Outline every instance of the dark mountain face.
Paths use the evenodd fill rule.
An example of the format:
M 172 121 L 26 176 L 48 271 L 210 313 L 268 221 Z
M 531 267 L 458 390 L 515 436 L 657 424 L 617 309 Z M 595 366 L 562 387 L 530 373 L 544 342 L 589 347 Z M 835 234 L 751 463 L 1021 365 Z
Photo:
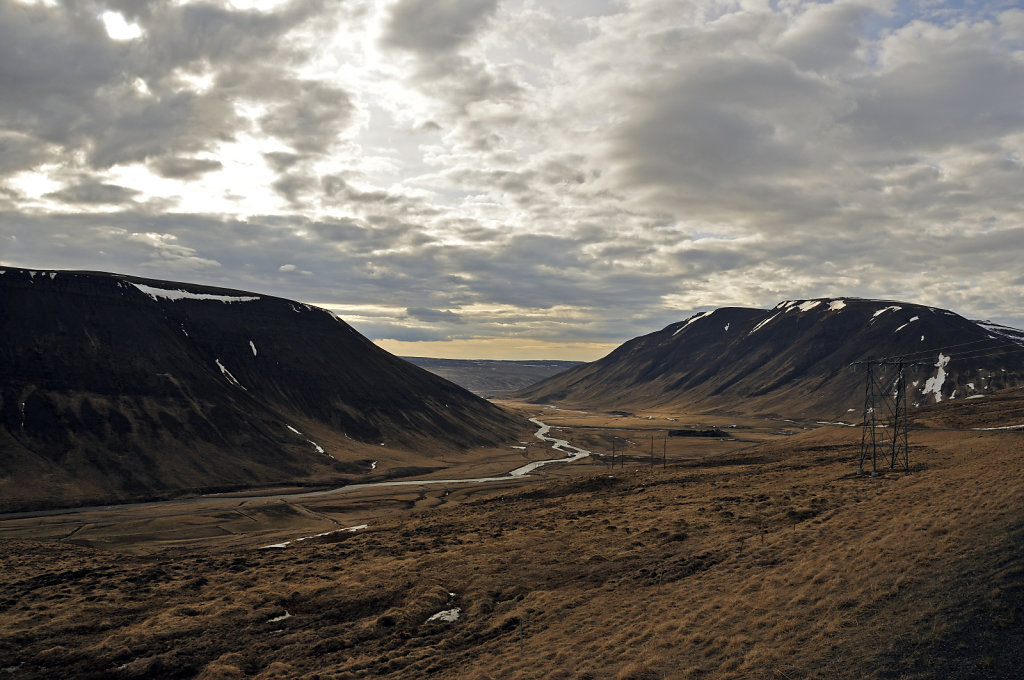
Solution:
M 654 333 L 631 340 L 602 359 L 574 368 L 519 392 L 516 396 L 533 401 L 608 407 L 650 408 L 668 405 L 722 410 L 834 417 L 863 407 L 864 375 L 851 369 L 850 363 L 867 358 L 903 356 L 914 364 L 907 375 L 912 388 L 908 400 L 912 405 L 975 397 L 991 390 L 1024 383 L 1024 347 L 1012 328 L 983 326 L 945 310 L 898 302 L 846 298 L 782 302 L 771 310 L 727 308 L 701 313 Z
M 373 460 L 410 448 L 438 450 L 495 444 L 513 434 L 514 426 L 504 411 L 448 382 L 386 353 L 329 312 L 296 302 L 252 293 L 98 273 L 44 272 L 7 268 L 0 273 L 0 444 L 0 486 L 7 509 L 22 496 L 37 496 L 40 476 L 52 479 L 52 503 L 133 498 L 220 487 L 334 479 L 346 474 L 367 472 Z

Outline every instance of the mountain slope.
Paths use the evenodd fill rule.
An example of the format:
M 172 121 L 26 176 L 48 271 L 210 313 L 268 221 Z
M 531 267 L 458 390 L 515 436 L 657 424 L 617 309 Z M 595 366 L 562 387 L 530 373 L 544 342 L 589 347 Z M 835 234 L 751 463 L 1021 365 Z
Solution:
M 215 488 L 314 480 L 340 480 L 344 474 L 368 472 L 374 460 L 400 459 L 402 450 L 460 448 L 494 444 L 513 434 L 515 427 L 504 411 L 450 383 L 385 352 L 327 311 L 284 299 L 238 291 L 90 272 L 44 272 L 7 268 L 0 270 L 0 484 L 5 508 L 27 504 L 123 500 Z
M 606 357 L 559 374 L 515 394 L 528 401 L 597 407 L 655 408 L 668 405 L 737 411 L 832 417 L 863 406 L 864 374 L 851 369 L 850 363 L 868 358 L 904 356 L 913 363 L 907 378 L 912 385 L 908 401 L 918 404 L 971 396 L 1024 382 L 1024 346 L 1005 327 L 1000 334 L 946 310 L 899 302 L 847 298 L 787 301 L 770 310 L 728 307 L 698 314 L 657 332 L 628 341 Z

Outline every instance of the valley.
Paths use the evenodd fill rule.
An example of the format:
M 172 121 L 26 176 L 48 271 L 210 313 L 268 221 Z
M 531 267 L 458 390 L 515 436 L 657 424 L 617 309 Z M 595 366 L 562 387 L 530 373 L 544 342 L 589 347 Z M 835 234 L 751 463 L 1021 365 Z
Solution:
M 181 678 L 224 679 L 421 678 L 648 680 L 668 678 L 1016 678 L 1024 664 L 1024 465 L 1024 355 L 1018 331 L 931 308 L 856 298 L 786 301 L 769 310 L 726 308 L 705 312 L 632 340 L 598 361 L 568 366 L 478 361 L 446 365 L 461 386 L 388 354 L 325 309 L 250 292 L 92 272 L 41 272 L 11 268 L 0 274 L 0 330 L 9 341 L 0 350 L 0 521 L 0 678 Z M 901 356 L 908 384 L 909 468 L 859 475 L 865 378 L 854 367 L 876 356 Z M 891 361 L 874 378 L 887 394 L 895 383 Z M 468 391 L 473 387 L 502 394 L 490 402 Z M 532 376 L 541 381 L 509 393 Z
M 618 468 L 596 455 L 494 483 L 373 486 L 307 497 L 209 497 L 184 505 L 168 503 L 0 521 L 4 583 L 0 649 L 12 677 L 106 677 L 299 678 L 329 677 L 548 678 L 1004 678 L 1015 677 L 1021 650 L 1008 642 L 1021 634 L 1024 479 L 1019 461 L 1024 449 L 1024 428 L 992 429 L 1024 424 L 1024 400 L 1017 390 L 966 402 L 935 405 L 915 416 L 910 470 L 871 478 L 855 474 L 861 430 L 844 426 L 707 415 L 582 413 L 534 407 L 533 415 L 554 428 L 551 434 L 597 454 L 616 438 L 636 442 Z M 527 459 L 551 458 L 547 445 L 491 452 L 484 465 L 459 460 L 423 479 L 508 470 Z M 666 426 L 736 430 L 735 442 L 667 437 L 665 461 L 649 459 L 649 437 Z

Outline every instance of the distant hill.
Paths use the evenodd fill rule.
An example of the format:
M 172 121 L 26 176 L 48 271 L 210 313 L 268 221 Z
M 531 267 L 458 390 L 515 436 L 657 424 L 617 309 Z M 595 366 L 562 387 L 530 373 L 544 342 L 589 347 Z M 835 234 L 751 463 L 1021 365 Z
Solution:
M 423 452 L 497 444 L 517 431 L 506 412 L 439 377 L 386 353 L 328 311 L 285 299 L 248 292 L 94 272 L 44 272 L 0 267 L 0 510 L 18 507 L 137 499 L 243 486 L 344 479 L 344 475 L 368 473 L 375 460 L 400 459 L 404 450 Z
M 976 397 L 990 390 L 1024 384 L 1024 332 L 996 324 L 970 321 L 950 311 L 902 302 L 846 298 L 785 301 L 770 310 L 730 307 L 703 312 L 648 335 L 630 340 L 602 359 L 576 367 L 516 393 L 516 397 L 535 402 L 610 408 L 655 408 L 665 406 L 732 411 L 833 417 L 864 408 L 864 375 L 849 364 L 867 358 L 903 356 L 917 364 L 907 376 L 912 386 L 908 400 L 913 405 Z
M 583 362 L 576 361 L 540 360 L 519 361 L 513 360 L 464 360 L 417 357 L 402 357 L 403 359 L 445 378 L 483 397 L 499 397 L 528 386 L 550 376 L 569 369 Z

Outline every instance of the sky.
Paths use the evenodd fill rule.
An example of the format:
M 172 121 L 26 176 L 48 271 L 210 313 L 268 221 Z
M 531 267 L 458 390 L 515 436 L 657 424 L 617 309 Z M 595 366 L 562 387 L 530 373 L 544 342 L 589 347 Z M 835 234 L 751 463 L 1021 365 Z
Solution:
M 397 354 L 459 358 L 595 359 L 623 341 L 719 306 L 773 307 L 780 300 L 847 296 L 892 299 L 947 308 L 969 317 L 1024 327 L 1024 15 L 1018 1 L 864 0 L 821 2 L 793 0 L 305 0 L 281 1 L 81 0 L 0 0 L 0 265 L 114 272 L 263 292 L 323 306 Z

